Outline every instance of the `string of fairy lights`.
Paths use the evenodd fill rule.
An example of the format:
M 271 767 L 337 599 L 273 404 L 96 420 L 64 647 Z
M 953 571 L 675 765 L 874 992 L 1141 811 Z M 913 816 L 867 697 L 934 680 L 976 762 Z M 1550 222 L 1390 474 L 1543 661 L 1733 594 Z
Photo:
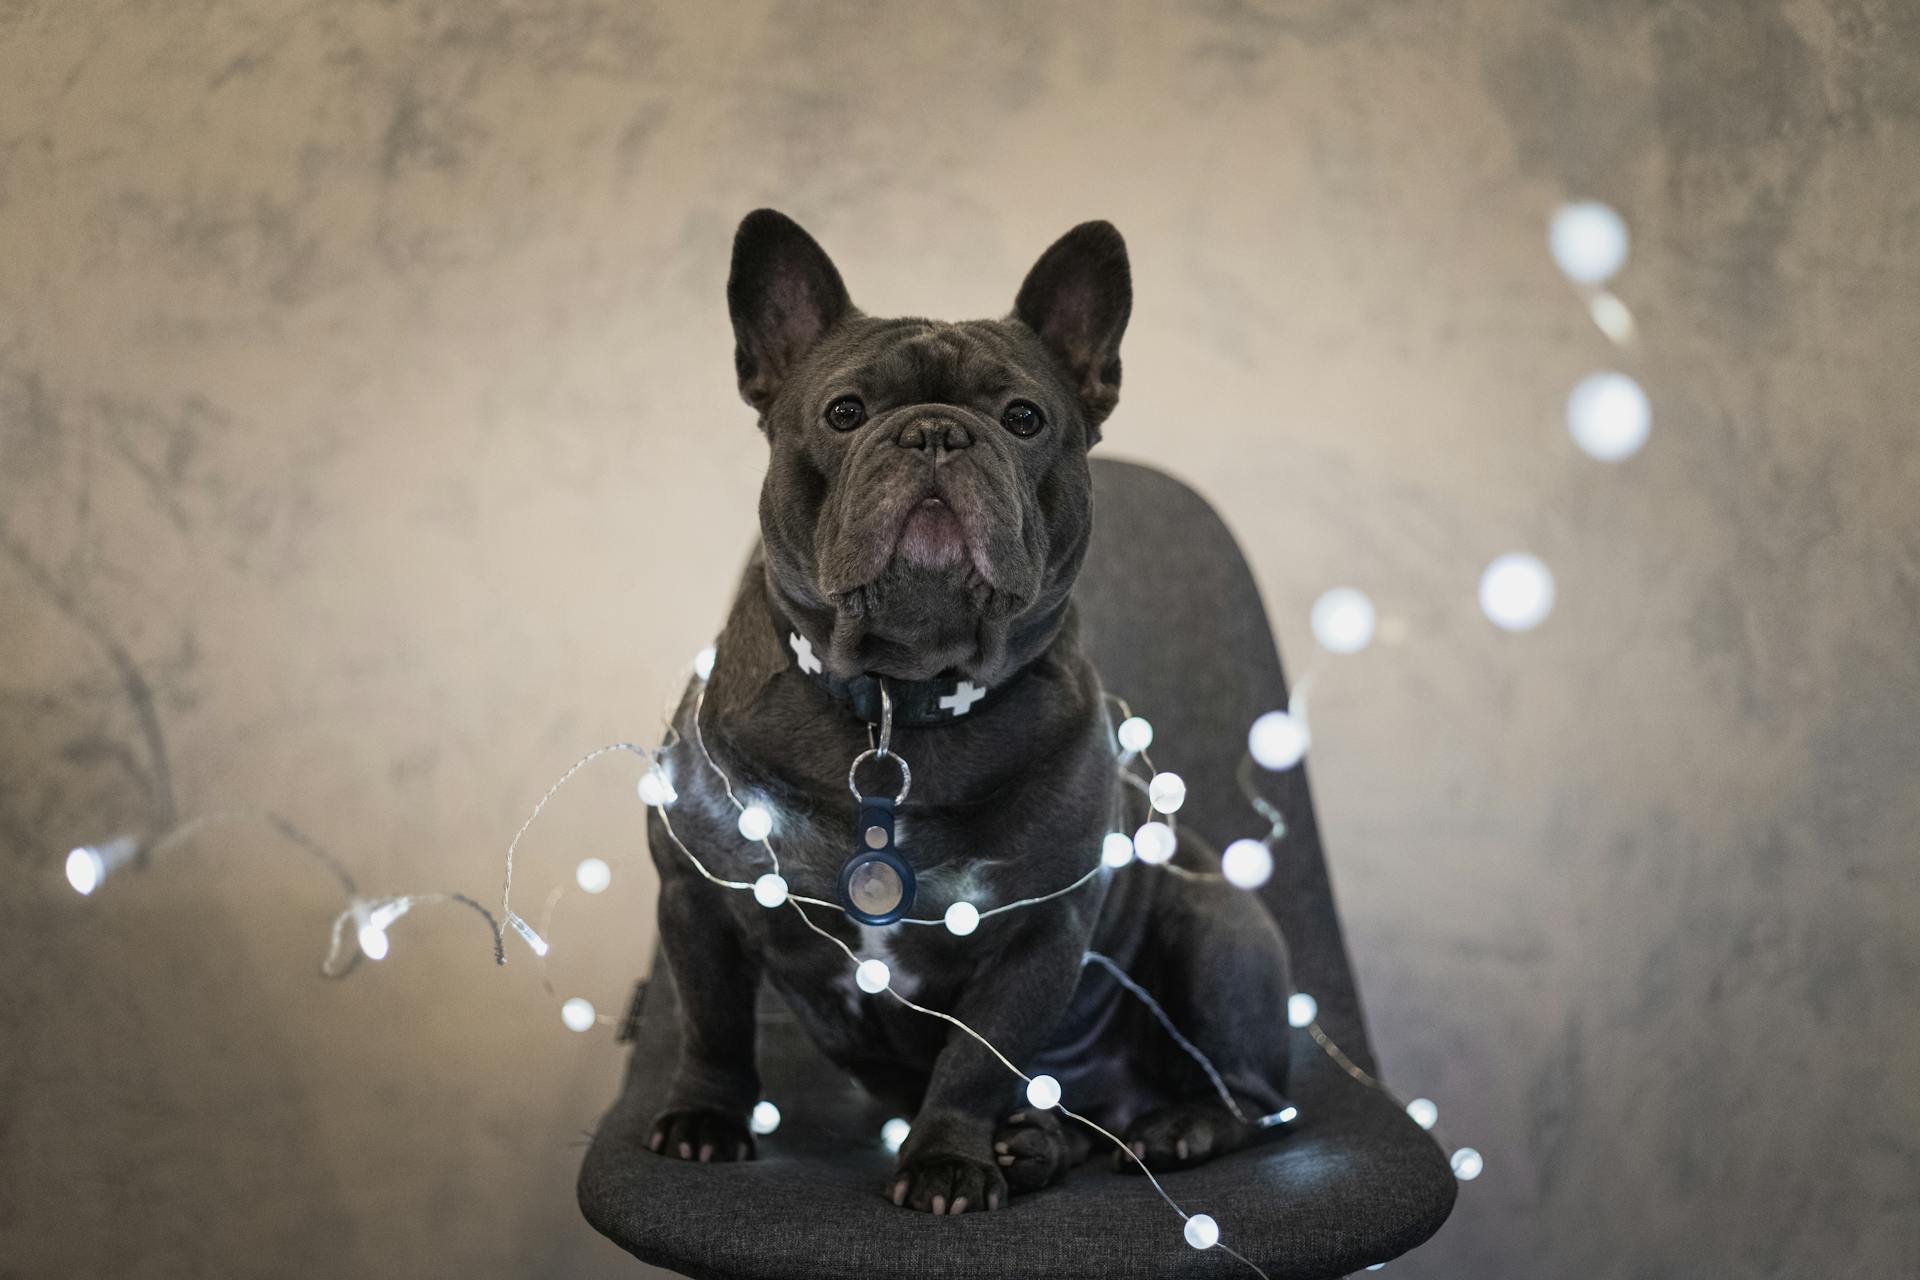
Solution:
M 741 796 L 706 744 L 703 720 L 705 692 L 717 658 L 708 647 L 691 664 L 697 690 L 690 711 L 691 744 L 673 724 L 657 748 L 621 741 L 587 752 L 546 789 L 506 850 L 499 914 L 456 891 L 364 897 L 344 863 L 281 815 L 267 810 L 219 811 L 179 823 L 152 840 L 125 834 L 70 850 L 64 870 L 74 891 L 90 896 L 121 868 L 143 866 L 221 822 L 259 821 L 338 880 L 348 903 L 333 919 L 320 974 L 343 978 L 362 960 L 383 961 L 391 950 L 390 930 L 417 908 L 453 903 L 483 919 L 496 963 L 507 963 L 507 934 L 518 936 L 537 959 L 542 986 L 557 1000 L 563 1026 L 578 1033 L 618 1022 L 578 994 L 561 999 L 548 976 L 549 935 L 556 908 L 569 891 L 598 895 L 612 886 L 613 868 L 599 856 L 579 861 L 572 880 L 549 889 L 536 927 L 511 906 L 515 854 L 533 824 L 562 788 L 596 759 L 623 753 L 643 762 L 636 795 L 656 815 L 674 848 L 703 877 L 720 888 L 751 894 L 762 908 L 794 910 L 810 930 L 843 953 L 859 990 L 947 1023 L 985 1048 L 1022 1082 L 1028 1106 L 1053 1110 L 1097 1133 L 1135 1164 L 1182 1223 L 1182 1236 L 1194 1249 L 1220 1249 L 1264 1277 L 1260 1267 L 1230 1247 L 1214 1217 L 1184 1210 L 1141 1157 L 1116 1134 L 1068 1107 L 1057 1078 L 1028 1073 L 962 1020 L 903 996 L 884 959 L 863 955 L 814 921 L 807 908 L 840 911 L 840 903 L 796 893 L 783 875 L 774 836 L 778 817 L 763 800 Z M 1285 705 L 1254 720 L 1235 782 L 1267 829 L 1226 844 L 1217 873 L 1174 864 L 1186 782 L 1152 762 L 1153 725 L 1122 699 L 1109 693 L 1116 778 L 1114 821 L 1082 872 L 1048 893 L 1004 903 L 955 902 L 938 918 L 902 917 L 900 926 L 943 926 L 956 937 L 970 937 L 985 919 L 1071 894 L 1136 862 L 1158 873 L 1222 880 L 1240 890 L 1257 891 L 1270 880 L 1289 829 L 1281 810 L 1261 793 L 1257 775 L 1297 768 L 1313 744 L 1307 701 L 1325 660 L 1360 653 L 1373 641 L 1378 619 L 1372 599 L 1358 587 L 1338 586 L 1321 594 L 1309 613 L 1315 651 Z M 1607 286 L 1628 258 L 1629 232 L 1617 212 L 1602 203 L 1585 201 L 1562 206 L 1549 223 L 1549 251 L 1601 333 L 1623 353 L 1632 350 L 1637 330 L 1630 309 Z M 1637 453 L 1651 432 L 1648 396 L 1630 374 L 1608 367 L 1581 377 L 1566 398 L 1566 428 L 1577 448 L 1598 461 L 1619 462 Z M 673 828 L 671 811 L 682 799 L 673 782 L 683 753 L 717 782 L 743 843 L 765 857 L 765 869 L 744 880 L 721 875 L 690 850 Z M 1495 557 L 1481 573 L 1478 602 L 1487 619 L 1503 630 L 1522 633 L 1540 625 L 1554 608 L 1553 575 L 1537 556 L 1517 549 Z M 1146 1006 L 1178 1049 L 1194 1057 L 1233 1114 L 1265 1127 L 1286 1125 L 1299 1117 L 1292 1105 L 1270 1116 L 1245 1117 L 1206 1055 L 1185 1036 L 1155 999 L 1108 957 L 1089 951 L 1081 963 L 1103 969 Z M 1287 1001 L 1286 1018 L 1353 1080 L 1392 1098 L 1382 1082 L 1351 1059 L 1320 1025 L 1316 997 L 1298 990 Z M 1472 1182 L 1486 1166 L 1478 1149 L 1460 1145 L 1448 1154 L 1455 1177 Z M 1437 1132 L 1439 1108 L 1430 1098 L 1416 1097 L 1399 1104 L 1420 1128 Z M 748 1118 L 753 1133 L 771 1135 L 782 1122 L 778 1104 L 763 1098 Z M 912 1129 L 908 1116 L 887 1119 L 878 1140 L 897 1153 Z M 882 734 L 869 753 L 908 768 Z M 1132 794 L 1145 802 L 1144 820 L 1134 824 Z

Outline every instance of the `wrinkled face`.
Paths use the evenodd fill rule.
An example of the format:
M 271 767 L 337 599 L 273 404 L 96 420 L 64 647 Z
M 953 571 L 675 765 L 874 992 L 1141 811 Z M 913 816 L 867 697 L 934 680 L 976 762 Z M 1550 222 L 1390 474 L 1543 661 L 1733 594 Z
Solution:
M 760 506 L 769 582 L 778 606 L 815 641 L 831 671 L 922 678 L 953 670 L 987 684 L 1036 655 L 1052 639 L 1083 558 L 1092 519 L 1087 453 L 1118 391 L 1118 341 L 1130 302 L 1123 246 L 1105 223 L 1075 229 L 1037 264 L 1008 319 L 957 323 L 865 317 L 851 306 L 831 264 L 806 233 L 778 214 L 762 210 L 742 224 L 730 283 L 742 393 L 759 411 L 771 454 Z

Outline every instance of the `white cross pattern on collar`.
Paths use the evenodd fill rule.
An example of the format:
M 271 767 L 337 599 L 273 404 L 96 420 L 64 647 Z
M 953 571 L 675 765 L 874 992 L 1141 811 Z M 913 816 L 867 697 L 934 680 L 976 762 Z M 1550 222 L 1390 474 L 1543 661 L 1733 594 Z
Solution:
M 795 654 L 802 672 L 815 675 L 823 670 L 823 663 L 815 656 L 810 640 L 796 632 L 790 634 L 789 643 Z
M 986 696 L 986 689 L 973 685 L 970 681 L 962 680 L 956 685 L 954 693 L 940 698 L 938 704 L 943 709 L 949 710 L 956 717 L 966 714 L 971 710 L 972 705 Z

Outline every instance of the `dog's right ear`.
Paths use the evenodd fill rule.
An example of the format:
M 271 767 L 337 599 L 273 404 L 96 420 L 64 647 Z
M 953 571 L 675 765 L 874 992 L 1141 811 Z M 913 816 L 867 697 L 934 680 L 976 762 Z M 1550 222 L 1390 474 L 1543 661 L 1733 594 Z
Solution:
M 817 242 L 794 221 L 776 210 L 763 208 L 746 215 L 736 232 L 727 292 L 729 310 L 736 338 L 735 362 L 740 392 L 748 404 L 763 414 L 796 364 L 833 325 L 854 309 L 836 268 Z

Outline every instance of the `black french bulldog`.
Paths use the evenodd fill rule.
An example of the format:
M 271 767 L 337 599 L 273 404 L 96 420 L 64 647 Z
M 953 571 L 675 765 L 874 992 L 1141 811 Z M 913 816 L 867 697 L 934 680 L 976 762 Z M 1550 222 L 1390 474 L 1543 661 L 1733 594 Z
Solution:
M 1006 319 L 952 323 L 861 314 L 821 246 L 782 213 L 760 209 L 738 227 L 728 288 L 739 386 L 771 448 L 760 504 L 762 543 L 747 567 L 704 689 L 696 680 L 676 713 L 670 834 L 655 811 L 648 832 L 662 882 L 658 928 L 681 996 L 683 1059 L 649 1144 L 664 1155 L 706 1161 L 750 1158 L 749 1112 L 758 1097 L 753 994 L 764 975 L 831 1059 L 914 1118 L 888 1192 L 895 1203 L 938 1214 L 1000 1208 L 1008 1195 L 1052 1184 L 1089 1151 L 1084 1128 L 1020 1101 L 1020 1081 L 974 1039 L 945 1022 L 857 988 L 847 953 L 809 926 L 792 903 L 771 909 L 699 875 L 687 852 L 720 878 L 749 883 L 773 868 L 768 848 L 741 836 L 737 809 L 703 754 L 777 816 L 771 845 L 793 893 L 831 901 L 857 837 L 848 766 L 872 745 L 882 683 L 896 712 L 890 748 L 912 768 L 911 792 L 898 817 L 898 847 L 918 878 L 911 916 L 936 921 L 960 899 L 982 908 L 1058 891 L 1100 864 L 1103 836 L 1145 820 L 1142 798 L 1117 780 L 1115 744 L 1100 680 L 1080 648 L 1071 597 L 1093 520 L 1088 454 L 1116 400 L 1132 289 L 1124 241 L 1105 221 L 1076 226 L 1039 258 Z M 913 925 L 863 926 L 836 909 L 805 908 L 822 930 L 890 966 L 893 991 L 960 1019 L 1025 1070 L 1057 1077 L 1067 1105 L 1114 1130 L 1157 1171 L 1192 1165 L 1246 1144 L 1283 1104 L 1288 1072 L 1286 957 L 1278 931 L 1252 894 L 1137 863 L 1102 872 L 1070 894 L 983 919 L 970 937 Z M 1241 1113 L 1226 1108 L 1204 1074 L 1088 951 L 1116 960 L 1216 1064 Z M 867 760 L 862 782 L 890 795 L 898 777 L 889 759 Z M 1217 871 L 1218 859 L 1183 833 L 1177 863 Z

